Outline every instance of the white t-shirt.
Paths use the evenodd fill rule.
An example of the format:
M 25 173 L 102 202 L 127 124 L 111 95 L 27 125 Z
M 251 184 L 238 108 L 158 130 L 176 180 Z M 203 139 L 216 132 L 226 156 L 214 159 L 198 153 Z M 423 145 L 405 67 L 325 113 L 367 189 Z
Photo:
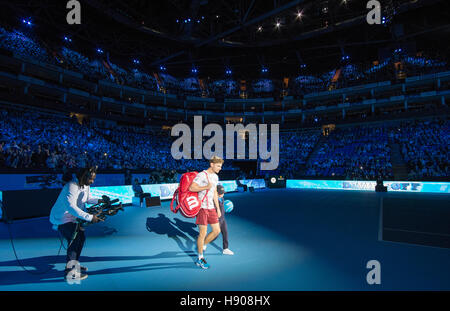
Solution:
M 85 212 L 85 204 L 97 204 L 99 199 L 90 196 L 90 186 L 79 187 L 77 181 L 71 181 L 64 186 L 51 211 L 49 219 L 52 224 L 59 225 L 69 222 L 76 222 L 77 218 L 88 221 L 92 221 L 93 215 Z
M 201 208 L 208 209 L 213 209 L 215 208 L 214 201 L 214 196 L 215 190 L 219 181 L 218 176 L 217 174 L 213 173 L 210 174 L 205 170 L 199 173 L 198 173 L 196 177 L 193 181 L 194 182 L 200 186 L 203 187 L 208 185 L 208 180 L 213 185 L 211 189 L 209 189 L 208 193 L 207 198 L 203 199 L 207 192 L 207 190 L 205 190 L 198 192 L 198 196 L 201 203 Z

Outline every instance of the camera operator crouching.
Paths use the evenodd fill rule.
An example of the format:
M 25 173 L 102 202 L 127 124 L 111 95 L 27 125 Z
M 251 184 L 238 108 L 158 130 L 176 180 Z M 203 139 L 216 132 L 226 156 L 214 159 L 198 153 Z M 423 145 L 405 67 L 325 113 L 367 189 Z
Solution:
M 79 265 L 79 260 L 85 240 L 84 230 L 78 221 L 78 219 L 94 223 L 101 221 L 96 215 L 92 215 L 86 212 L 86 204 L 91 204 L 104 203 L 101 199 L 90 197 L 90 185 L 95 181 L 97 167 L 89 167 L 77 170 L 75 179 L 65 184 L 60 193 L 51 211 L 49 220 L 58 230 L 68 243 L 66 260 L 67 262 L 64 277 L 67 279 L 76 275 L 77 280 L 82 280 L 87 278 L 87 268 Z M 74 274 L 74 269 L 76 270 L 77 274 Z

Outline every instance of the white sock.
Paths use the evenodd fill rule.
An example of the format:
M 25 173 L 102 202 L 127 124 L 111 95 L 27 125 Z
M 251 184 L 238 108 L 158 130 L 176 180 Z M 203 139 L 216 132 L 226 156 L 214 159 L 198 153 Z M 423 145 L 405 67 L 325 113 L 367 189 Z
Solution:
M 198 254 L 198 258 L 199 260 L 203 258 L 203 254 Z

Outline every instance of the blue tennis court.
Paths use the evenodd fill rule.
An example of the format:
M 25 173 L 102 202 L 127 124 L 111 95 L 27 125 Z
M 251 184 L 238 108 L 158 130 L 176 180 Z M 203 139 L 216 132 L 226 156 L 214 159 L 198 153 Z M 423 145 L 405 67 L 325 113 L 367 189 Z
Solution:
M 12 222 L 10 226 L 15 248 L 21 263 L 29 272 L 24 271 L 15 258 L 6 223 L 0 223 L 0 290 L 66 291 L 119 290 L 123 291 L 150 290 L 192 290 L 196 291 L 215 290 L 231 291 L 350 290 L 450 290 L 450 249 L 402 243 L 379 241 L 381 197 L 432 198 L 449 201 L 448 195 L 384 193 L 353 191 L 278 189 L 269 189 L 250 193 L 230 193 L 225 197 L 234 202 L 235 209 L 227 215 L 230 245 L 235 254 L 231 256 L 223 255 L 221 235 L 208 247 L 204 254 L 211 268 L 205 271 L 195 265 L 197 228 L 194 220 L 170 212 L 169 201 L 164 201 L 161 207 L 142 208 L 129 206 L 121 213 L 101 223 L 92 225 L 86 229 L 87 240 L 79 262 L 89 268 L 87 279 L 78 284 L 68 284 L 63 278 L 65 263 L 65 249 L 58 250 L 61 244 L 57 232 L 52 230 L 47 217 Z M 369 269 L 365 267 L 369 260 L 379 260 L 381 268 L 381 285 L 369 285 L 365 279 Z

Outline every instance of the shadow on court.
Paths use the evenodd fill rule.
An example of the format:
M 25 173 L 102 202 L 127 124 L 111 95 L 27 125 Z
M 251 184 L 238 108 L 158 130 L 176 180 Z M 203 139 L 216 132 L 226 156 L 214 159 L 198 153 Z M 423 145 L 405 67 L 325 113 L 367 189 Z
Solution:
M 57 256 L 43 256 L 20 259 L 20 265 L 15 259 L 13 260 L 0 262 L 0 267 L 17 267 L 24 266 L 27 271 L 22 269 L 20 270 L 0 272 L 1 285 L 10 285 L 40 283 L 51 283 L 66 282 L 63 278 L 64 272 L 56 269 L 55 264 L 66 264 L 66 254 Z M 197 269 L 191 262 L 171 263 L 157 262 L 159 263 L 148 263 L 140 265 L 100 269 L 92 271 L 88 271 L 88 275 L 95 275 L 124 273 L 140 271 L 146 271 L 162 269 L 184 268 Z M 156 255 L 150 256 L 80 256 L 80 263 L 101 262 L 132 261 L 171 258 L 181 258 L 185 255 L 181 252 L 171 251 L 173 252 L 162 252 Z
M 167 235 L 167 237 L 175 241 L 180 249 L 193 259 L 194 263 L 196 260 L 198 231 L 196 230 L 197 226 L 194 222 L 184 221 L 178 218 L 174 218 L 174 221 L 173 221 L 160 212 L 157 217 L 152 218 L 152 217 L 147 218 L 146 226 L 148 231 L 161 235 Z M 210 245 L 217 249 L 220 253 L 223 250 L 214 243 L 210 243 Z

